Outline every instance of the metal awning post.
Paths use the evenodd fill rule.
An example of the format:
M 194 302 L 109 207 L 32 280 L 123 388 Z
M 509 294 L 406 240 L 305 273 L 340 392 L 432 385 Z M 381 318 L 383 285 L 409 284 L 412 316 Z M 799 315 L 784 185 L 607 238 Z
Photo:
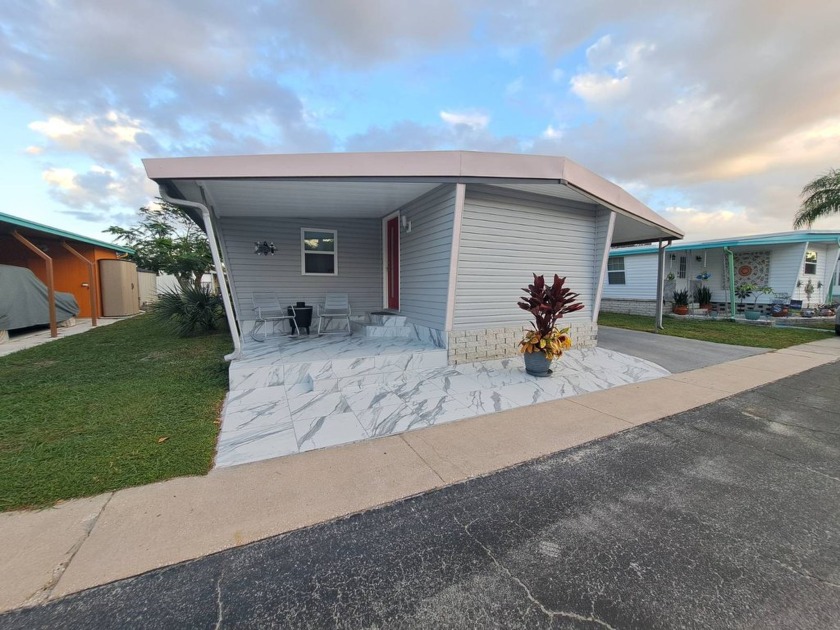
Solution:
M 728 264 L 729 286 L 730 308 L 730 315 L 733 320 L 736 318 L 736 306 L 734 301 L 735 297 L 735 282 L 734 259 L 734 253 L 728 247 L 724 247 L 723 249 L 727 256 Z
M 95 267 L 94 263 L 89 260 L 79 252 L 69 245 L 66 241 L 60 242 L 64 248 L 88 266 L 90 303 L 91 309 L 91 327 L 97 326 L 97 309 L 96 294 Z
M 23 236 L 17 230 L 13 230 L 11 235 L 26 247 L 45 261 L 47 281 L 48 299 L 50 326 L 50 334 L 52 338 L 58 337 L 57 326 L 53 265 L 52 258 Z
M 659 330 L 664 329 L 662 320 L 663 316 L 664 286 L 664 256 L 665 250 L 670 243 L 669 240 L 663 248 L 663 240 L 660 238 L 658 242 L 658 249 L 657 254 L 658 258 L 657 271 L 657 296 L 655 316 L 655 327 Z

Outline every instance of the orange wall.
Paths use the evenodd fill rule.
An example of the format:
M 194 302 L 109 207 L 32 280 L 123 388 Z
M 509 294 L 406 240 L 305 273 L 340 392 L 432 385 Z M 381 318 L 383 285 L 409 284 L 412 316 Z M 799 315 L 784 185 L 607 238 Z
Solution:
M 94 265 L 95 285 L 91 288 L 84 287 L 82 283 L 89 283 L 89 267 L 60 245 L 60 241 L 50 239 L 46 253 L 53 259 L 55 290 L 74 294 L 80 309 L 79 317 L 91 317 L 90 290 L 95 290 L 97 298 L 97 316 L 101 318 L 102 313 L 98 272 L 98 265 Z M 44 261 L 9 235 L 0 235 L 0 264 L 5 264 L 29 268 L 46 285 L 46 270 Z M 70 246 L 94 263 L 101 259 L 115 259 L 119 256 L 114 251 L 79 242 L 67 242 Z M 46 243 L 48 239 L 37 237 L 38 244 Z

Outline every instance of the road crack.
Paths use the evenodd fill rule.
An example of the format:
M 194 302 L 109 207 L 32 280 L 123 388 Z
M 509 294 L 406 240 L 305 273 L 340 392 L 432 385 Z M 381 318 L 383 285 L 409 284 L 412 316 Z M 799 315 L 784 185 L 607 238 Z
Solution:
M 840 584 L 819 577 L 795 568 L 776 559 L 770 559 L 783 568 L 791 572 L 806 578 L 825 584 L 834 588 L 840 589 Z
M 67 558 L 61 562 L 54 568 L 48 581 L 37 591 L 30 596 L 22 605 L 26 607 L 39 605 L 45 602 L 51 598 L 53 592 L 69 566 L 83 545 L 89 538 L 96 524 L 107 506 L 114 495 L 112 491 L 97 513 L 86 523 L 81 537 L 70 548 L 67 552 Z
M 461 523 L 457 518 L 453 519 L 463 528 L 468 537 L 474 541 L 478 546 L 482 548 L 495 565 L 522 589 L 529 601 L 539 608 L 541 612 L 550 618 L 558 617 L 594 623 L 610 630 L 617 630 L 613 626 L 594 616 L 594 600 L 592 604 L 592 613 L 588 616 L 568 611 L 558 611 L 548 608 L 534 596 L 528 585 L 521 579 L 516 576 L 503 564 L 499 560 L 489 547 L 485 545 L 471 532 L 469 528 L 475 521 L 465 524 Z
M 217 618 L 215 626 L 215 630 L 219 630 L 222 626 L 224 609 L 223 610 L 222 594 L 221 583 L 224 577 L 225 572 L 222 570 L 216 582 L 216 592 L 217 614 Z

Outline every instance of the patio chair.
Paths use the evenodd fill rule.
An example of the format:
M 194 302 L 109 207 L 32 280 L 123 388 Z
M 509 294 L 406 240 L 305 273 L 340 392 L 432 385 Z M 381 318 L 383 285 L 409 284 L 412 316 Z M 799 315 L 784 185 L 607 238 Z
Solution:
M 252 298 L 255 320 L 254 326 L 250 334 L 255 341 L 264 342 L 267 336 L 266 327 L 270 322 L 273 334 L 277 334 L 277 326 L 285 320 L 289 320 L 289 333 L 281 333 L 285 336 L 299 335 L 299 331 L 295 318 L 294 308 L 290 306 L 291 314 L 289 314 L 287 309 L 282 307 L 277 296 L 271 293 L 253 293 Z
M 333 293 L 326 295 L 324 306 L 318 305 L 318 335 L 327 334 L 342 334 L 352 335 L 352 330 L 350 320 L 351 310 L 348 295 L 344 294 Z M 325 332 L 331 321 L 336 319 L 346 321 L 347 329 L 345 330 Z

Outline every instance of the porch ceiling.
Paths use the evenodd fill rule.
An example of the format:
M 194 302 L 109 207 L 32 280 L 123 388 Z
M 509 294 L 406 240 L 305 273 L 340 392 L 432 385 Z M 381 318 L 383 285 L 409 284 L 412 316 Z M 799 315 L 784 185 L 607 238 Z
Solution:
M 260 216 L 289 217 L 302 215 L 329 217 L 350 216 L 360 218 L 379 218 L 438 186 L 438 183 L 373 182 L 248 180 L 211 180 L 202 183 L 218 216 Z

